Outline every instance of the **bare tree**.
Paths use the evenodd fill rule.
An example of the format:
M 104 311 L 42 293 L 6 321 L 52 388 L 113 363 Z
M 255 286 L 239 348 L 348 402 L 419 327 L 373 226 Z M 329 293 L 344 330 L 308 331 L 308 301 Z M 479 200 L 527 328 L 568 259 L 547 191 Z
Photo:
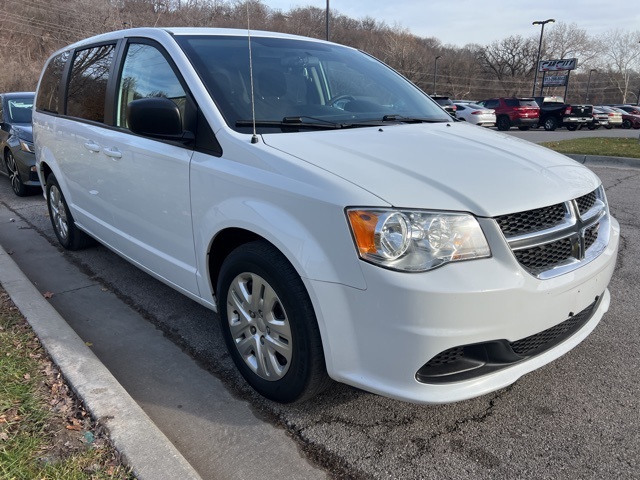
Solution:
M 631 78 L 637 75 L 640 65 L 640 31 L 630 32 L 623 31 L 619 29 L 613 29 L 605 33 L 600 40 L 601 62 L 608 73 L 610 81 L 618 90 L 622 98 L 622 102 L 626 104 L 629 93 Z
M 527 38 L 518 35 L 508 37 L 502 40 L 493 42 L 487 46 L 477 51 L 477 60 L 485 73 L 492 74 L 493 78 L 497 79 L 503 95 L 509 96 L 522 94 L 525 83 L 532 75 L 538 48 L 537 42 L 533 37 Z
M 569 24 L 559 22 L 546 32 L 543 41 L 543 54 L 546 59 L 554 59 L 577 58 L 581 64 L 590 63 L 597 56 L 598 50 L 598 46 L 587 34 L 586 30 L 578 28 L 575 23 Z

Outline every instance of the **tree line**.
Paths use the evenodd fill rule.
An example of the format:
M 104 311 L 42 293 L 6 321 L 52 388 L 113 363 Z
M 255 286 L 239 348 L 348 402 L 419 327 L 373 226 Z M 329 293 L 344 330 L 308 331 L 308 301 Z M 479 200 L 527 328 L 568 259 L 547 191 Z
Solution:
M 313 7 L 298 7 L 285 11 L 271 8 L 260 0 L 0 0 L 0 91 L 34 90 L 44 62 L 55 50 L 92 35 L 136 26 L 177 26 L 237 28 L 275 31 L 325 39 L 326 34 L 326 13 L 324 9 Z M 404 75 L 425 91 L 462 99 L 480 100 L 496 96 L 528 96 L 532 94 L 540 30 L 533 29 L 531 36 L 512 35 L 485 45 L 472 43 L 461 47 L 445 44 L 435 37 L 420 37 L 403 28 L 366 16 L 355 19 L 330 10 L 330 40 L 360 49 L 378 58 Z M 566 101 L 576 103 L 591 103 L 640 103 L 640 31 L 611 30 L 595 38 L 576 25 L 559 22 L 546 26 L 540 59 L 578 58 L 578 69 L 571 72 Z M 544 95 L 564 95 L 565 87 L 544 88 Z M 537 95 L 543 75 L 538 75 Z

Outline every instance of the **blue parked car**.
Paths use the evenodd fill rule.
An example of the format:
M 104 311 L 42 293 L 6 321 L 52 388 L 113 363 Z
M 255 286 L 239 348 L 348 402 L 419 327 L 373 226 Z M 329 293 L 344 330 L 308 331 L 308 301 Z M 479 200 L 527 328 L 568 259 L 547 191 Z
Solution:
M 35 159 L 32 132 L 32 111 L 35 92 L 13 92 L 0 94 L 0 146 L 2 154 L 0 165 L 0 173 L 8 176 L 14 193 L 19 196 L 24 196 L 35 191 L 40 184 L 35 167 Z

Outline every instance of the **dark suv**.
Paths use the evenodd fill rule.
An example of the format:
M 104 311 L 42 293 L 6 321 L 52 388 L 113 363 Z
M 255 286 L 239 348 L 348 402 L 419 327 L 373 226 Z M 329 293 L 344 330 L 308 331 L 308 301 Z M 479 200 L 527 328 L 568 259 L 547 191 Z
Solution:
M 498 129 L 504 131 L 509 130 L 512 126 L 516 126 L 522 130 L 526 130 L 538 124 L 540 113 L 540 109 L 533 98 L 494 98 L 485 100 L 478 103 L 486 108 L 495 109 L 496 119 L 496 125 Z
M 432 95 L 431 98 L 437 102 L 445 111 L 455 118 L 456 116 L 456 112 L 457 108 L 453 101 L 447 96 Z

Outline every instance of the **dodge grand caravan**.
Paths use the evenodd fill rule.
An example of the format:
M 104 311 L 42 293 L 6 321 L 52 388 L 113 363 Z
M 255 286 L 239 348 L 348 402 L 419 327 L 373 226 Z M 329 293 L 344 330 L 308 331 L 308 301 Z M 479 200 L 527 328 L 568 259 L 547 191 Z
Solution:
M 610 306 L 608 284 L 614 271 L 620 226 L 610 214 L 603 186 L 595 174 L 564 156 L 521 140 L 453 121 L 433 100 L 404 78 L 364 52 L 328 42 L 275 33 L 211 29 L 134 29 L 100 35 L 59 50 L 49 59 L 39 80 L 33 122 L 37 164 L 55 234 L 66 249 L 80 249 L 95 239 L 145 271 L 219 314 L 222 333 L 235 364 L 250 385 L 263 395 L 279 402 L 303 401 L 323 390 L 331 379 L 394 398 L 419 403 L 443 403 L 467 399 L 499 389 L 568 352 L 590 334 Z

